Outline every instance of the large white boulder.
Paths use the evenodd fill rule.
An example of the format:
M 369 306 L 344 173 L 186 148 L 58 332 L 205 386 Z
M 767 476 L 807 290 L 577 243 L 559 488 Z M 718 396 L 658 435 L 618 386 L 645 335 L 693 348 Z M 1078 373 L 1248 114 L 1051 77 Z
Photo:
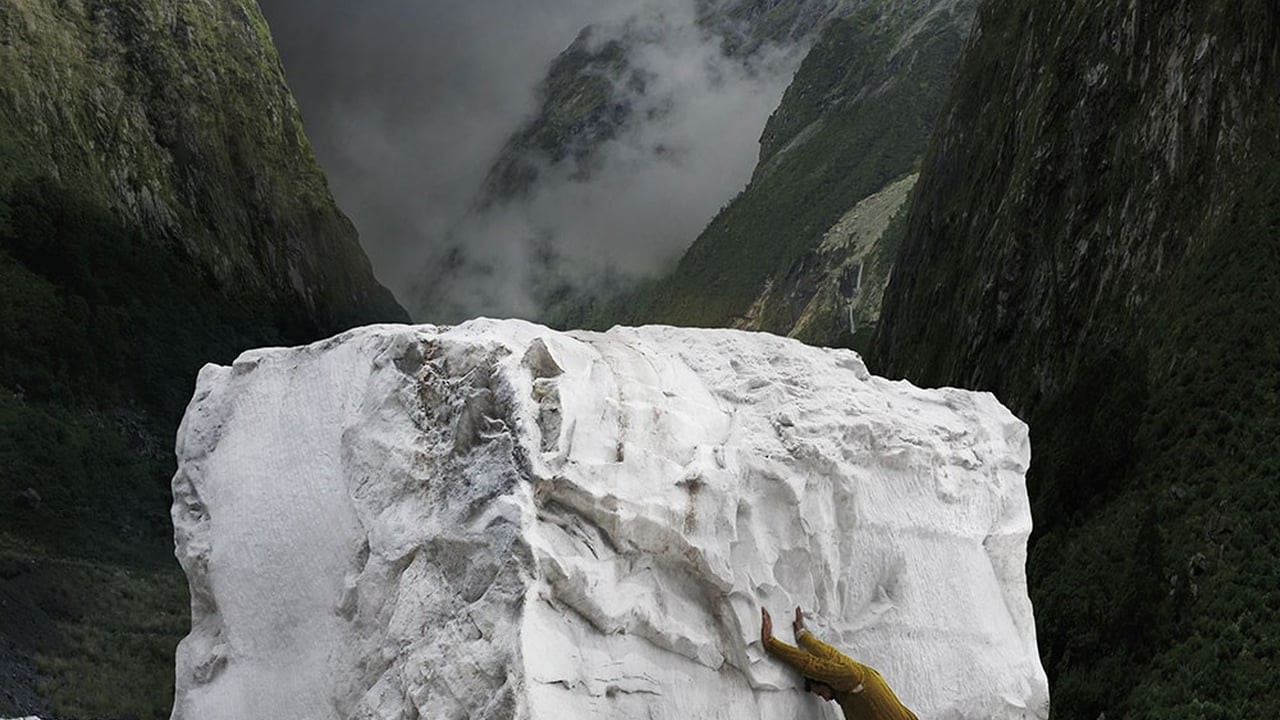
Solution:
M 173 514 L 178 556 L 191 581 L 193 629 L 178 649 L 175 718 L 190 720 L 725 718 L 837 717 L 838 710 L 797 689 L 798 678 L 761 651 L 758 609 L 772 608 L 779 635 L 789 640 L 792 607 L 803 606 L 816 633 L 877 669 L 921 718 L 1045 718 L 1049 699 L 1024 578 L 1025 550 L 1031 522 L 1023 477 L 1030 457 L 1026 427 L 987 393 L 921 389 L 871 376 L 856 353 L 815 348 L 766 334 L 661 327 L 561 333 L 523 322 L 478 320 L 455 327 L 378 326 L 356 330 L 308 347 L 249 351 L 229 367 L 205 366 L 178 436 Z

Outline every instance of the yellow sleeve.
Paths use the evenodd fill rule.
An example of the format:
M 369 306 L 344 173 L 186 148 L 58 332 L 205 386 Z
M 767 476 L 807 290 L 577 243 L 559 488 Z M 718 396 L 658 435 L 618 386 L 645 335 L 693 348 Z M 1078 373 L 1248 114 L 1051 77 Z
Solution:
M 863 668 L 836 652 L 837 657 L 825 657 L 807 652 L 786 643 L 773 636 L 764 643 L 766 651 L 780 660 L 805 677 L 829 685 L 837 691 L 847 692 L 852 690 L 863 683 Z
M 797 642 L 799 646 L 809 653 L 819 657 L 847 662 L 852 664 L 852 660 L 836 649 L 828 644 L 820 640 L 814 635 L 806 629 L 801 631 L 797 638 Z

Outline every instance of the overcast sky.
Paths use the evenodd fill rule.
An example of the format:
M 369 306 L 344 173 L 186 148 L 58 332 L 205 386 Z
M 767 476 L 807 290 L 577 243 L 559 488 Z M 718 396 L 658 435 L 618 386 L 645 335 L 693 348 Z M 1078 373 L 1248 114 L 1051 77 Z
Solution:
M 793 67 L 784 61 L 775 76 L 748 76 L 711 61 L 713 53 L 687 33 L 646 51 L 645 66 L 664 74 L 667 94 L 681 100 L 660 126 L 641 129 L 610 147 L 607 167 L 589 187 L 548 174 L 549 181 L 527 206 L 502 208 L 489 218 L 464 217 L 502 144 L 536 106 L 535 89 L 553 59 L 587 24 L 613 24 L 642 8 L 664 11 L 662 23 L 675 26 L 691 20 L 686 0 L 261 0 L 311 139 L 339 203 L 356 224 L 379 277 L 414 312 L 410 289 L 450 234 L 470 245 L 476 257 L 501 266 L 476 282 L 458 283 L 459 301 L 473 314 L 526 315 L 533 313 L 523 293 L 524 239 L 532 232 L 555 235 L 561 252 L 588 277 L 604 263 L 637 275 L 651 273 L 681 252 L 719 207 L 740 190 L 754 165 L 759 134 Z M 676 150 L 655 164 L 645 148 L 668 143 Z

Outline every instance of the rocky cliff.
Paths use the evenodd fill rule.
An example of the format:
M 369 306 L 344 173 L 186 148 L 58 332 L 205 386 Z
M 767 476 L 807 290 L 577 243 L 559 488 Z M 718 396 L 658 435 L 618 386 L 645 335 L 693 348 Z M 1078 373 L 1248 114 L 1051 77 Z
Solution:
M 186 591 L 172 559 L 166 482 L 173 469 L 172 439 L 199 366 L 212 360 L 229 360 L 246 347 L 309 341 L 359 323 L 407 318 L 388 292 L 375 281 L 351 225 L 336 207 L 306 139 L 266 26 L 254 2 L 120 2 L 112 0 L 0 0 L 0 605 L 0 713 L 72 717 L 167 716 L 172 697 L 172 650 L 186 626 Z
M 1280 547 L 1262 531 L 1280 521 L 1278 419 L 1280 296 L 1277 236 L 1280 232 L 1280 10 L 1274 2 L 1147 2 L 1031 4 L 992 0 L 984 3 L 920 177 L 872 356 L 872 366 L 915 381 L 993 390 L 1031 425 L 1036 456 L 1029 478 L 1038 531 L 1031 550 L 1030 578 L 1058 715 L 1144 717 L 1274 715 L 1278 704 L 1266 666 L 1275 662 Z
M 265 23 L 255 3 L 233 0 L 204 4 L 145 2 L 4 0 L 0 10 L 0 190 L 32 177 L 44 177 L 118 213 L 122 219 L 160 238 L 191 259 L 223 293 L 302 312 L 320 331 L 375 319 L 403 316 L 388 292 L 376 283 L 349 221 L 337 209 L 309 145 Z

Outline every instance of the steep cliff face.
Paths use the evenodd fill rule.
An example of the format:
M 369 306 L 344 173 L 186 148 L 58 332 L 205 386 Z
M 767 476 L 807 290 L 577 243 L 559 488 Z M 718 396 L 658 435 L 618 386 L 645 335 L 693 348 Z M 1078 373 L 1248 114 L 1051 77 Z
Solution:
M 862 344 L 868 339 L 879 313 L 879 297 L 890 273 L 892 252 L 890 221 L 906 201 L 933 124 L 944 103 L 952 69 L 971 24 L 975 2 L 929 1 L 871 2 L 849 17 L 831 24 L 807 56 L 762 135 L 759 161 L 749 186 L 724 209 L 692 245 L 673 274 L 659 283 L 639 317 L 651 321 L 761 329 L 826 344 Z
M 956 378 L 1009 390 L 1023 408 L 1061 387 L 1076 352 L 1137 330 L 1130 318 L 1150 306 L 1160 287 L 1221 232 L 1263 149 L 1276 105 L 1270 77 L 1275 49 L 1264 3 L 1248 13 L 1208 4 L 1177 3 L 1175 12 L 1160 12 L 1151 3 L 1131 2 L 1101 9 L 1079 2 L 1056 9 L 1020 9 L 1008 3 L 987 3 L 959 77 L 919 191 L 879 348 L 898 371 L 922 378 Z M 912 323 L 906 313 L 945 304 L 951 305 L 951 322 Z
M 336 208 L 305 138 L 265 24 L 253 2 L 222 0 L 201 3 L 99 0 L 0 0 L 0 605 L 0 716 L 165 717 L 173 697 L 172 651 L 185 626 L 186 591 L 172 558 L 166 480 L 173 468 L 172 439 L 198 369 L 207 361 L 228 360 L 247 347 L 308 341 L 359 323 L 408 318 L 374 278 L 351 225 Z
M 307 141 L 264 20 L 255 3 L 236 0 L 201 4 L 148 2 L 4 0 L 0 12 L 0 190 L 33 176 L 53 177 L 57 184 L 113 209 L 127 221 L 171 243 L 209 275 L 221 292 L 301 312 L 325 332 L 358 322 L 403 316 L 388 292 L 376 283 L 349 221 L 337 209 Z
M 1258 532 L 1280 521 L 1278 419 L 1280 296 L 1280 209 L 1280 7 L 1271 2 L 1149 2 L 1029 4 L 995 0 L 984 3 L 921 174 L 872 356 L 872 367 L 919 382 L 991 389 L 1031 424 L 1035 458 L 1029 478 L 1037 527 L 1029 566 L 1057 713 L 1067 717 L 1126 716 L 1142 717 L 1274 715 L 1278 702 L 1262 668 L 1274 661 L 1279 547 Z

